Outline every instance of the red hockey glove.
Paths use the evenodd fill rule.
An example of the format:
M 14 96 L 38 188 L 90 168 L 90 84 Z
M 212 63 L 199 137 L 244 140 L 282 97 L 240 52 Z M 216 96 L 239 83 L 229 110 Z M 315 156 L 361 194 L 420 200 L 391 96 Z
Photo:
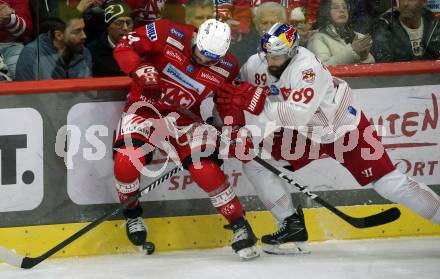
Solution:
M 157 70 L 152 64 L 148 63 L 143 63 L 136 68 L 130 75 L 136 83 L 141 89 L 143 94 L 144 95 L 149 98 L 157 100 L 161 97 L 161 91 L 160 76 Z
M 234 157 L 244 163 L 251 161 L 255 157 L 250 153 L 253 148 L 252 136 L 250 131 L 244 128 L 238 129 L 239 128 L 233 130 L 231 133 L 231 140 L 229 148 L 229 156 Z
M 219 90 L 216 95 L 215 101 L 220 110 L 225 110 L 240 111 L 245 110 L 255 115 L 259 115 L 263 110 L 266 98 L 270 94 L 270 90 L 267 86 L 265 87 L 257 87 L 245 82 L 235 86 L 228 84 L 224 84 Z
M 224 125 L 237 126 L 244 126 L 245 124 L 245 117 L 242 109 L 235 109 L 230 107 L 232 106 L 228 105 L 220 105 L 216 102 L 216 109 Z M 213 99 L 216 100 L 216 98 Z

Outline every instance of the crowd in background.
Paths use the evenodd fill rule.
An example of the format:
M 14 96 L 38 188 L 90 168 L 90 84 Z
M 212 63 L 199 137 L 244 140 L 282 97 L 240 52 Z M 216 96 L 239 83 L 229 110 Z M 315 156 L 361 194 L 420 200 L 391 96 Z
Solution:
M 56 79 L 115 76 L 123 75 L 113 57 L 113 49 L 121 37 L 134 29 L 160 18 L 166 18 L 198 27 L 204 20 L 215 17 L 229 24 L 234 35 L 230 50 L 242 64 L 253 54 L 258 51 L 259 38 L 276 22 L 284 22 L 294 24 L 299 31 L 301 45 L 309 49 L 326 65 L 332 65 L 440 59 L 440 29 L 433 6 L 438 8 L 437 1 L 417 0 L 285 0 L 275 1 L 253 0 L 33 0 L 0 0 L 0 81 Z

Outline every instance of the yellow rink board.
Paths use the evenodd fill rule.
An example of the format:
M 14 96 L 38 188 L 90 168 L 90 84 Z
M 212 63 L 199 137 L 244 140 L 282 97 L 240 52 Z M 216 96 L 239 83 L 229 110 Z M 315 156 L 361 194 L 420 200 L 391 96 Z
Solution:
M 145 219 L 149 229 L 149 241 L 156 243 L 156 251 L 209 248 L 228 246 L 233 233 L 222 228 L 226 221 L 219 215 L 202 215 L 200 216 L 193 216 L 158 218 Z M 440 235 L 440 226 L 427 221 L 403 207 L 398 206 L 403 214 L 398 220 L 386 225 L 365 229 L 358 229 L 351 226 L 324 208 L 313 208 L 304 210 L 308 230 L 311 241 L 321 241 L 333 239 L 352 239 L 413 236 Z M 0 245 L 16 251 L 22 255 L 34 257 L 40 255 L 82 228 L 89 223 L 68 224 L 7 228 L 0 228 Z M 130 244 L 125 235 L 125 226 L 122 220 L 104 222 L 53 256 L 62 257 L 135 252 L 139 250 Z M 275 225 L 270 213 L 266 211 L 247 212 L 247 217 L 252 226 L 257 237 L 275 231 Z M 359 217 L 370 215 L 393 206 L 394 205 L 369 205 L 367 206 L 356 206 L 338 207 L 343 211 L 352 216 Z

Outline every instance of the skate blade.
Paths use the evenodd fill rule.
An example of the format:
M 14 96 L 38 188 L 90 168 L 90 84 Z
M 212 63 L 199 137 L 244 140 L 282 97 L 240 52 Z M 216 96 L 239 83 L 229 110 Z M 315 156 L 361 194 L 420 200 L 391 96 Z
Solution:
M 284 255 L 308 254 L 312 253 L 308 247 L 307 242 L 294 242 L 293 244 L 291 243 L 279 245 L 275 245 L 267 244 L 263 243 L 262 248 L 264 252 L 269 254 Z
M 260 256 L 260 253 L 257 247 L 256 246 L 252 246 L 252 247 L 245 248 L 240 250 L 237 252 L 236 252 L 240 257 L 242 259 L 246 261 L 256 258 Z

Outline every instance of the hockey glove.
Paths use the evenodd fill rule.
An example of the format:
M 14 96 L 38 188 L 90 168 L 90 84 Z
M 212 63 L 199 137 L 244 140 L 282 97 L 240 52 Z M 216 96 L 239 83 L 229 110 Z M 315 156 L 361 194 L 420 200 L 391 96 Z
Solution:
M 144 96 L 150 99 L 156 100 L 161 97 L 161 91 L 160 76 L 156 68 L 152 64 L 148 63 L 143 63 L 138 66 L 130 75 L 136 83 L 141 89 Z
M 222 88 L 220 88 L 216 95 L 215 101 L 220 110 L 226 111 L 229 110 L 236 111 L 240 111 L 245 110 L 255 115 L 259 115 L 263 110 L 266 98 L 270 93 L 270 89 L 267 87 L 257 87 L 245 82 L 236 86 L 228 84 L 224 84 Z

